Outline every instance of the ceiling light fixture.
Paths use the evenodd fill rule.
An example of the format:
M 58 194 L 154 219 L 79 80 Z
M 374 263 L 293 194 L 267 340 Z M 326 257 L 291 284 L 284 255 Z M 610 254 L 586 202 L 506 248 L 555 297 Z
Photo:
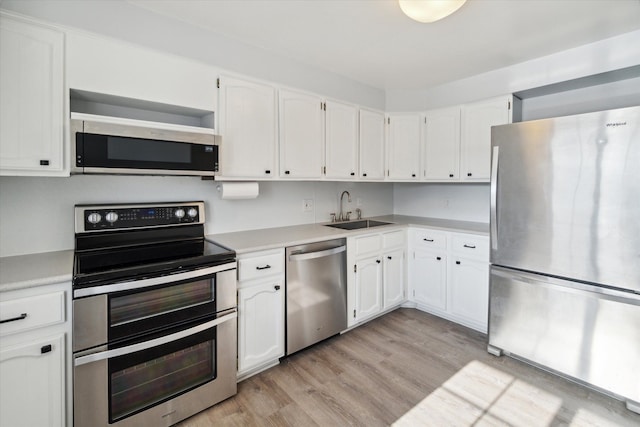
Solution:
M 410 18 L 423 23 L 430 23 L 442 19 L 458 10 L 467 0 L 397 0 L 402 11 Z

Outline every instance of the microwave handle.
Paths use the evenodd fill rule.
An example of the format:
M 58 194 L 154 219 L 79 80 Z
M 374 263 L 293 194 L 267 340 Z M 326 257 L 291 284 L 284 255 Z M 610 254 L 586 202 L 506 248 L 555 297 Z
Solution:
M 78 366 L 102 360 L 121 356 L 162 345 L 188 337 L 226 322 L 237 318 L 237 311 L 228 314 L 210 321 L 182 331 L 147 341 L 120 348 L 86 355 L 75 358 L 74 362 L 74 366 Z

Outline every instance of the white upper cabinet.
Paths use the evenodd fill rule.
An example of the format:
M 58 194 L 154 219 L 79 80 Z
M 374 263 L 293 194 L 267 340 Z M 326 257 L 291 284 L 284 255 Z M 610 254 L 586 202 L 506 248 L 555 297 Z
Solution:
M 384 179 L 385 156 L 385 144 L 384 126 L 385 120 L 384 113 L 365 109 L 360 109 L 359 118 L 359 156 L 360 164 L 359 169 L 360 179 L 367 180 L 380 180 Z
M 398 113 L 387 115 L 387 178 L 391 180 L 418 180 L 420 176 L 420 137 L 421 119 L 420 114 L 414 113 L 408 113 L 404 114 Z
M 324 162 L 324 142 L 323 103 L 320 97 L 304 93 L 287 90 L 279 90 L 279 97 L 280 176 L 284 178 L 307 179 L 317 179 L 322 177 Z
M 460 142 L 460 107 L 451 107 L 442 109 L 427 111 L 424 120 L 424 156 L 423 163 L 424 167 L 423 178 L 429 180 L 459 180 Z
M 356 178 L 357 174 L 358 146 L 358 110 L 356 106 L 335 101 L 331 101 L 327 100 L 324 104 L 325 108 L 325 139 L 326 171 L 326 178 L 351 179 Z
M 271 86 L 221 75 L 219 86 L 219 129 L 222 136 L 221 153 L 221 162 L 222 177 L 246 178 L 270 178 L 277 175 L 276 163 L 277 157 L 277 102 L 276 89 Z
M 68 161 L 64 161 L 64 119 L 65 115 L 64 76 L 64 33 L 51 28 L 2 14 L 0 20 L 0 175 L 36 175 L 43 176 L 68 175 Z
M 512 96 L 508 95 L 490 99 L 462 106 L 461 118 L 462 122 L 461 133 L 461 179 L 473 181 L 488 181 L 490 176 L 491 126 L 506 124 L 511 122 L 512 116 Z

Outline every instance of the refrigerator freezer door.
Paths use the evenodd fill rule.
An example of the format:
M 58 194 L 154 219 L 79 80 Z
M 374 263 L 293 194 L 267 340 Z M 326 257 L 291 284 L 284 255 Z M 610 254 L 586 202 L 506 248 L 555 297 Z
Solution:
M 526 273 L 514 271 L 493 266 L 491 272 L 489 335 L 489 344 L 495 354 L 496 348 L 549 368 L 634 402 L 640 402 L 640 295 Z
M 493 163 L 492 196 L 492 239 L 491 262 L 496 265 L 505 266 L 640 292 L 640 106 L 622 109 L 500 126 L 492 128 Z

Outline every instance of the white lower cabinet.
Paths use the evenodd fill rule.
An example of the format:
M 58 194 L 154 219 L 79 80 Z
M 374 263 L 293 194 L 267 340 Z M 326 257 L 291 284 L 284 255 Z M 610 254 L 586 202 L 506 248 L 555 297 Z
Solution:
M 284 355 L 285 335 L 285 289 L 284 266 L 284 249 L 279 249 L 238 255 L 238 318 L 238 378 L 243 379 L 258 372 L 278 363 L 278 359 Z
M 396 230 L 363 235 L 349 238 L 347 242 L 347 261 L 349 274 L 348 279 L 348 323 L 349 327 L 370 319 L 381 313 L 399 305 L 406 300 L 405 270 L 406 230 Z
M 426 229 L 411 229 L 410 233 L 411 237 L 411 254 L 409 267 L 410 275 L 410 300 L 416 304 L 418 308 L 483 332 L 487 333 L 489 286 L 489 249 L 487 236 L 457 233 Z
M 70 334 L 68 318 L 70 305 L 68 299 L 71 285 L 67 283 L 5 292 L 0 294 L 0 367 L 0 426 L 65 426 L 70 419 L 67 415 L 70 381 L 70 350 L 66 336 Z
M 9 347 L 2 346 L 0 353 L 0 377 L 2 381 L 0 388 L 0 426 L 22 426 L 26 427 L 37 426 L 65 426 L 65 420 L 64 412 L 65 406 L 65 367 L 64 334 L 58 334 L 53 336 L 27 342 L 23 344 Z

